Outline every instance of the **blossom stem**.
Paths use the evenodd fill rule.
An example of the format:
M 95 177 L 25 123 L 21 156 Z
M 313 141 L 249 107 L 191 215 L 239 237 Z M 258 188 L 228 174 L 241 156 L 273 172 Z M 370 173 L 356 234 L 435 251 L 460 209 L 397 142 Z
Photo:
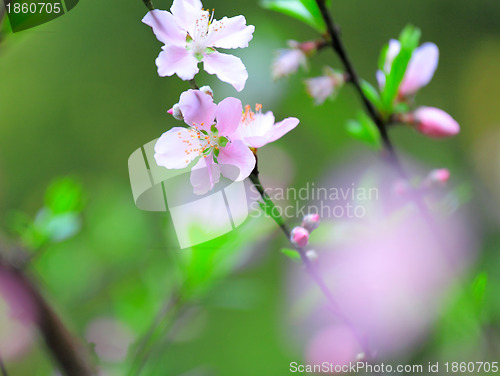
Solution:
M 273 219 L 278 225 L 288 240 L 290 244 L 299 254 L 302 262 L 305 267 L 307 272 L 316 284 L 328 302 L 331 310 L 352 332 L 355 336 L 367 357 L 370 357 L 370 353 L 367 349 L 367 345 L 365 340 L 341 309 L 327 285 L 309 258 L 307 257 L 305 248 L 297 246 L 291 242 L 291 230 L 283 218 L 277 210 L 273 210 L 276 206 L 263 187 L 260 181 L 257 163 L 254 171 L 249 175 L 250 180 L 254 185 L 264 202 L 264 209 Z
M 155 8 L 151 0 L 143 0 L 143 1 L 145 5 L 150 11 L 155 9 Z
M 363 103 L 366 110 L 375 123 L 381 136 L 385 148 L 391 157 L 393 159 L 397 159 L 394 148 L 388 134 L 386 125 L 381 115 L 364 93 L 361 86 L 361 81 L 350 59 L 339 35 L 339 29 L 336 25 L 327 8 L 325 0 L 316 0 L 316 1 L 326 25 L 331 47 L 336 52 L 345 68 L 346 72 L 349 76 L 349 80 L 353 85 L 360 98 Z
M 4 376 L 8 376 L 8 372 L 7 371 L 4 363 L 1 357 L 0 358 L 0 367 L 1 375 Z
M 76 341 L 73 335 L 66 327 L 56 313 L 45 299 L 35 283 L 26 274 L 23 269 L 3 256 L 7 252 L 0 248 L 0 270 L 9 273 L 23 291 L 30 299 L 34 304 L 36 316 L 35 323 L 44 341 L 47 348 L 58 365 L 62 373 L 69 376 L 91 376 L 94 374 L 89 360 L 80 343 Z M 16 249 L 12 254 L 25 253 L 20 249 Z
M 192 79 L 188 81 L 190 85 L 191 89 L 195 90 L 199 90 L 199 88 L 196 82 L 195 78 Z

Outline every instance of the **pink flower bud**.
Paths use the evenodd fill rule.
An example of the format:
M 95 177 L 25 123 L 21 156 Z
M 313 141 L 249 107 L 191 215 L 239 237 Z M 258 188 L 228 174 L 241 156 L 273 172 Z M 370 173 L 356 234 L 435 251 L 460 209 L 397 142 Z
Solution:
M 173 116 L 176 120 L 183 120 L 184 118 L 180 108 L 179 104 L 177 103 L 170 109 L 166 112 Z
M 320 222 L 320 218 L 318 214 L 307 214 L 303 219 L 302 223 L 302 227 L 306 229 L 309 233 L 315 230 L 319 226 Z
M 211 96 L 213 99 L 213 90 L 209 87 L 211 86 L 206 85 L 206 86 L 201 87 L 199 90 L 204 93 Z
M 446 184 L 448 181 L 450 177 L 450 172 L 448 169 L 442 168 L 444 169 L 436 169 L 431 171 L 428 175 L 424 181 L 423 185 L 429 187 L 438 185 L 442 186 Z
M 441 138 L 452 136 L 458 134 L 460 130 L 459 124 L 447 113 L 437 108 L 429 107 L 420 107 L 413 113 L 413 123 L 418 131 L 430 137 Z
M 308 243 L 309 237 L 309 231 L 302 227 L 296 227 L 292 230 L 290 240 L 292 244 L 296 246 L 301 248 L 305 247 Z
M 321 104 L 329 97 L 335 96 L 336 92 L 345 82 L 345 78 L 344 74 L 336 71 L 329 67 L 325 67 L 323 76 L 312 78 L 305 80 L 306 87 L 309 94 L 314 98 L 317 105 Z
M 272 68 L 272 75 L 275 80 L 284 77 L 288 76 L 296 72 L 299 68 L 301 66 L 305 67 L 307 65 L 307 61 L 305 52 L 300 48 L 300 43 L 293 41 L 289 41 L 288 44 L 290 48 L 286 49 L 279 50 L 277 58 L 274 60 Z

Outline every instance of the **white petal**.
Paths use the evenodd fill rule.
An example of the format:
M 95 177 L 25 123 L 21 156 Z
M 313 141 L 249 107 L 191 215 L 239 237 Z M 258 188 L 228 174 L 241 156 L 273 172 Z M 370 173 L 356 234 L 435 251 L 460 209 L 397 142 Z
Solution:
M 214 122 L 217 105 L 213 101 L 212 97 L 198 90 L 189 90 L 181 94 L 179 102 L 179 107 L 187 124 L 191 126 L 196 125 L 208 131 Z M 204 126 L 201 126 L 202 122 Z
M 220 177 L 220 167 L 212 161 L 211 156 L 206 158 L 201 158 L 196 165 L 192 168 L 190 180 L 192 185 L 194 189 L 194 193 L 198 195 L 202 195 L 209 192 L 219 181 Z
M 194 36 L 195 29 L 196 25 L 196 21 L 202 13 L 202 4 L 200 0 L 174 0 L 172 5 L 170 9 L 172 13 L 175 18 L 175 21 L 179 28 L 183 29 L 187 32 L 192 36 Z
M 241 181 L 248 177 L 253 170 L 256 163 L 255 156 L 249 148 L 240 141 L 235 141 L 220 149 L 220 152 L 218 158 L 218 162 L 221 169 L 221 173 L 228 178 L 235 181 Z M 238 170 L 239 174 L 235 174 L 235 166 Z
M 146 14 L 146 15 L 141 21 L 151 27 L 158 40 L 166 44 L 171 44 L 184 45 L 186 41 L 186 32 L 185 32 L 178 28 L 174 18 L 171 13 L 161 10 L 152 10 Z
M 162 135 L 154 146 L 155 153 L 154 157 L 158 165 L 171 169 L 179 169 L 187 167 L 199 154 L 197 150 L 200 146 L 198 140 L 191 137 L 193 132 L 181 127 L 175 127 L 164 133 Z
M 248 46 L 249 41 L 253 38 L 253 34 L 255 27 L 251 25 L 247 27 L 245 17 L 240 15 L 230 18 L 225 17 L 218 21 L 214 21 L 210 26 L 209 32 L 211 45 L 215 47 L 229 49 L 249 47 Z
M 166 76 L 171 76 L 176 73 L 182 80 L 190 80 L 197 74 L 199 70 L 197 66 L 199 61 L 188 51 L 184 47 L 173 45 L 169 45 L 163 47 L 161 52 L 156 60 L 156 64 L 158 68 L 158 74 L 163 77 Z
M 237 128 L 239 124 L 240 120 L 242 116 L 242 105 L 240 100 L 232 97 L 226 98 L 218 104 L 216 113 L 217 123 L 217 127 L 219 134 L 230 138 Z
M 246 69 L 241 60 L 237 57 L 216 52 L 210 54 L 205 56 L 203 60 L 205 71 L 210 74 L 215 74 L 219 79 L 232 85 L 237 91 L 241 91 L 244 87 L 248 76 Z
M 426 43 L 415 50 L 410 61 L 402 83 L 400 87 L 400 93 L 404 95 L 412 94 L 419 90 L 422 87 L 427 85 L 432 78 L 437 67 L 439 58 L 439 51 L 437 46 L 432 43 Z

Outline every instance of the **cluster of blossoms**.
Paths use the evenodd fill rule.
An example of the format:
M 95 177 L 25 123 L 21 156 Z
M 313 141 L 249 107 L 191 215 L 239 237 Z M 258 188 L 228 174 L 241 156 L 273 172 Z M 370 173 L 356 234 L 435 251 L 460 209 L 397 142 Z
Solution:
M 402 82 L 399 87 L 397 100 L 400 102 L 406 102 L 412 98 L 419 90 L 430 82 L 438 65 L 439 53 L 438 47 L 433 43 L 428 42 L 415 49 L 410 60 Z M 431 107 L 423 106 L 418 108 L 413 112 L 398 115 L 396 118 L 400 122 L 414 126 L 416 130 L 430 137 L 439 138 L 453 136 L 459 133 L 460 127 L 458 123 L 447 113 L 437 108 Z M 390 40 L 389 45 L 384 64 L 384 71 L 377 71 L 376 75 L 379 87 L 382 91 L 385 85 L 385 76 L 390 73 L 392 64 L 395 58 L 399 53 L 401 49 L 400 41 L 395 40 Z
M 216 104 L 213 99 L 214 93 L 207 85 L 198 90 L 189 90 L 181 94 L 179 101 L 168 111 L 175 119 L 184 121 L 187 126 L 173 128 L 162 134 L 155 146 L 155 160 L 158 165 L 171 169 L 183 169 L 195 162 L 191 170 L 191 183 L 196 194 L 204 194 L 210 191 L 219 181 L 221 175 L 234 181 L 242 181 L 252 173 L 256 165 L 255 150 L 278 139 L 296 127 L 300 121 L 295 118 L 289 118 L 277 123 L 272 112 L 262 112 L 262 105 L 256 105 L 254 113 L 248 105 L 244 110 L 240 99 L 229 97 Z M 253 37 L 254 27 L 246 25 L 244 16 L 226 17 L 219 21 L 202 8 L 202 3 L 198 0 L 174 0 L 170 11 L 152 10 L 144 17 L 143 22 L 151 26 L 158 40 L 165 44 L 156 60 L 159 76 L 171 76 L 175 74 L 183 80 L 192 80 L 198 72 L 198 63 L 203 61 L 204 71 L 214 74 L 221 80 L 230 84 L 239 92 L 244 88 L 248 75 L 245 67 L 239 58 L 218 52 L 215 48 L 245 48 Z
M 303 217 L 301 226 L 297 226 L 292 229 L 290 237 L 290 240 L 293 245 L 299 248 L 303 248 L 307 246 L 309 241 L 310 233 L 319 227 L 320 222 L 320 218 L 318 214 L 309 214 Z M 308 258 L 313 259 L 316 257 L 314 251 L 310 250 L 307 254 Z
M 399 87 L 396 103 L 410 103 L 416 93 L 430 82 L 438 65 L 439 51 L 435 43 L 425 43 L 414 50 L 403 79 Z M 434 138 L 441 138 L 456 135 L 460 129 L 459 124 L 447 113 L 437 108 L 422 106 L 412 112 L 396 114 L 393 119 L 404 124 L 409 124 L 421 133 Z M 288 49 L 281 49 L 273 64 L 272 70 L 274 79 L 286 77 L 298 71 L 299 67 L 307 68 L 307 59 L 320 49 L 327 45 L 321 41 L 316 42 L 310 41 L 301 43 L 294 41 L 288 41 Z M 348 75 L 328 67 L 324 67 L 323 75 L 305 80 L 307 91 L 319 106 L 328 98 L 333 98 L 341 87 L 349 80 Z M 393 61 L 401 51 L 400 41 L 390 40 L 385 59 L 383 70 L 377 71 L 376 76 L 380 90 L 384 90 L 386 76 L 390 74 Z

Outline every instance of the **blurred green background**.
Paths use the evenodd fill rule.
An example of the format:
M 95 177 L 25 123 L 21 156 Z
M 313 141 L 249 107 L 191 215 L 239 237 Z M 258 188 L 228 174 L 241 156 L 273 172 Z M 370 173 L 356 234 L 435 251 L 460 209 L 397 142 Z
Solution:
M 142 212 L 135 208 L 129 185 L 127 159 L 134 150 L 152 140 L 176 123 L 165 113 L 188 86 L 178 78 L 158 78 L 154 61 L 162 47 L 148 27 L 140 22 L 146 11 L 142 1 L 82 0 L 70 13 L 33 29 L 9 35 L 0 43 L 0 221 L 3 232 L 8 233 L 13 212 L 22 211 L 33 216 L 43 204 L 45 188 L 58 176 L 73 175 L 85 186 L 87 201 L 82 230 L 75 238 L 49 247 L 30 265 L 48 298 L 74 331 L 84 338 L 92 322 L 101 317 L 118 321 L 123 345 L 141 337 L 163 305 L 176 290 L 180 280 L 188 276 L 190 308 L 181 308 L 187 324 L 178 328 L 175 335 L 154 350 L 143 374 L 150 375 L 259 375 L 268 376 L 288 374 L 289 363 L 303 358 L 300 347 L 288 344 L 284 273 L 290 261 L 278 251 L 285 242 L 280 233 L 272 233 L 271 221 L 255 224 L 266 237 L 259 243 L 245 236 L 246 228 L 209 244 L 219 250 L 202 271 L 192 266 L 193 253 L 178 254 L 170 220 L 163 214 Z M 440 63 L 432 83 L 420 92 L 417 102 L 445 109 L 462 125 L 459 137 L 437 142 L 404 128 L 391 131 L 398 150 L 430 167 L 448 167 L 454 183 L 472 183 L 471 208 L 481 236 L 481 254 L 470 275 L 488 273 L 484 313 L 470 320 L 495 328 L 496 348 L 489 349 L 499 358 L 500 289 L 500 126 L 500 1 L 435 0 L 401 1 L 333 0 L 333 18 L 341 25 L 343 40 L 361 76 L 374 84 L 379 50 L 391 38 L 395 38 L 408 22 L 422 28 L 422 41 L 434 41 L 440 49 Z M 324 64 L 340 67 L 333 53 L 326 50 L 311 61 L 310 70 L 276 83 L 271 80 L 270 66 L 276 49 L 284 47 L 287 39 L 304 40 L 317 38 L 315 31 L 286 16 L 262 9 L 255 1 L 204 0 L 204 7 L 215 8 L 215 18 L 243 14 L 256 30 L 249 48 L 235 51 L 248 68 L 249 76 L 245 90 L 240 93 L 213 77 L 202 73 L 197 82 L 212 85 L 217 102 L 230 94 L 247 104 L 261 103 L 279 119 L 292 115 L 301 119 L 300 126 L 275 145 L 289 155 L 293 169 L 292 187 L 320 179 L 330 169 L 347 161 L 355 150 L 364 151 L 365 146 L 349 138 L 344 129 L 346 120 L 354 117 L 360 103 L 351 87 L 344 88 L 336 101 L 317 107 L 304 91 L 303 78 L 319 74 Z M 12 375 L 53 375 L 53 367 L 39 339 L 18 357 L 5 361 Z M 119 355 L 100 361 L 107 375 L 124 375 L 131 364 Z M 156 0 L 156 8 L 168 9 L 171 2 Z M 222 261 L 235 256 L 235 262 L 221 268 Z M 451 332 L 450 338 L 466 341 L 470 339 Z M 431 338 L 426 348 L 430 352 L 438 343 Z M 241 258 L 249 259 L 226 277 L 227 271 L 242 263 Z

